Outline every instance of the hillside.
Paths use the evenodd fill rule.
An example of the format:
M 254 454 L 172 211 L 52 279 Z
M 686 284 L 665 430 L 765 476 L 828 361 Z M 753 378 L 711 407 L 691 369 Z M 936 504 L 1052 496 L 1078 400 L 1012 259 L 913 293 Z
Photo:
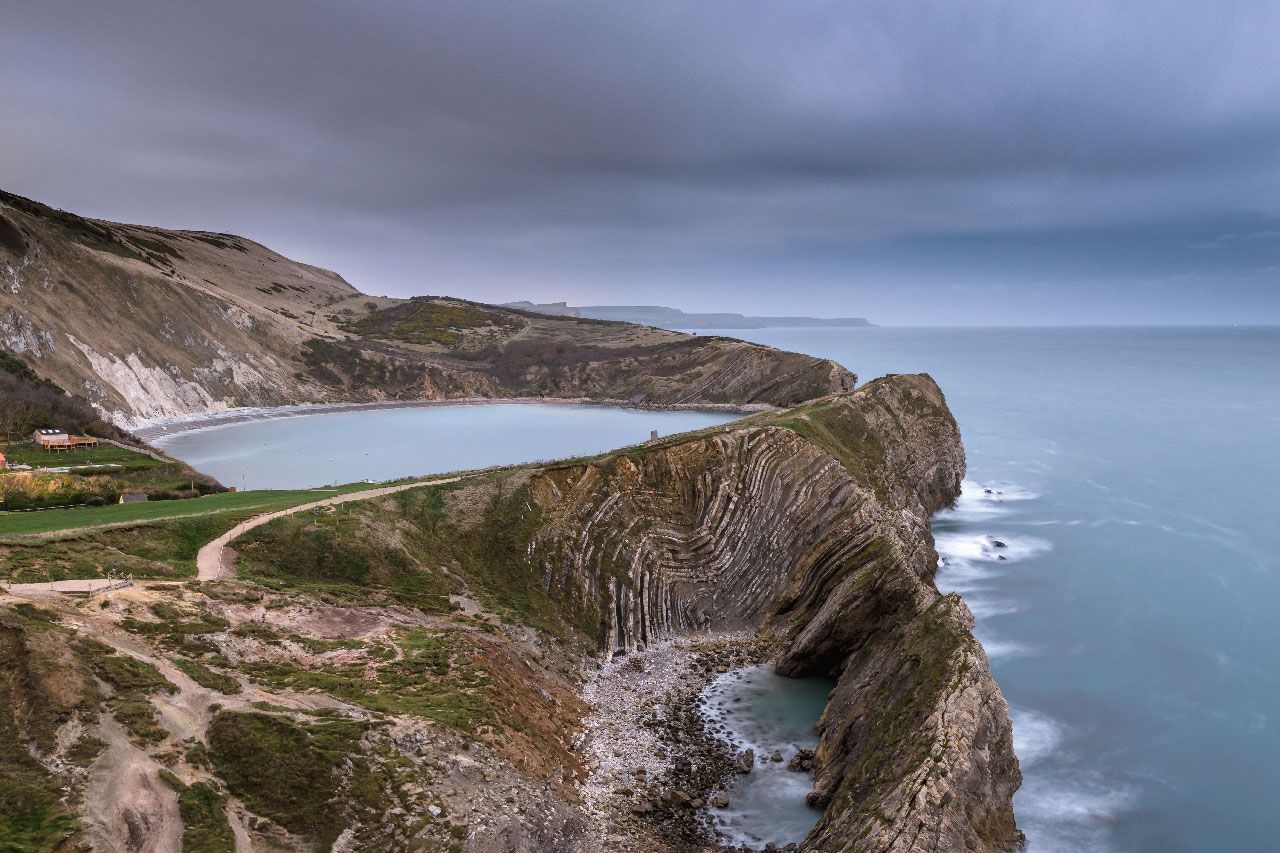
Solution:
M 853 387 L 854 376 L 832 362 L 724 338 L 703 338 L 625 324 L 545 315 L 439 296 L 400 300 L 367 296 L 334 273 L 291 260 L 247 239 L 227 234 L 172 230 L 87 219 L 0 191 L 0 347 L 24 360 L 38 375 L 92 402 L 124 427 L 155 418 L 205 413 L 238 406 L 394 399 L 543 396 L 642 401 L 647 404 L 714 403 L 786 405 Z
M 826 811 L 802 850 L 1002 851 L 1019 842 L 1010 800 L 1020 781 L 1006 708 L 961 599 L 937 592 L 929 514 L 955 498 L 965 466 L 958 431 L 939 390 L 926 376 L 900 376 L 805 405 L 586 459 L 514 468 L 277 519 L 236 540 L 235 580 L 136 587 L 80 604 L 32 590 L 45 610 L 0 603 L 0 806 L 0 831 L 26 831 L 33 850 L 90 841 L 97 849 L 233 849 L 234 838 L 255 849 L 643 852 L 715 849 L 699 816 L 732 760 L 691 719 L 691 695 L 719 672 L 751 660 L 772 659 L 785 675 L 828 675 L 838 680 L 820 723 L 811 801 Z M 163 573 L 166 552 L 153 532 L 111 539 L 121 558 L 137 554 Z M 585 702 L 615 681 L 620 703 Z M 173 565 L 168 577 L 189 579 L 191 566 Z

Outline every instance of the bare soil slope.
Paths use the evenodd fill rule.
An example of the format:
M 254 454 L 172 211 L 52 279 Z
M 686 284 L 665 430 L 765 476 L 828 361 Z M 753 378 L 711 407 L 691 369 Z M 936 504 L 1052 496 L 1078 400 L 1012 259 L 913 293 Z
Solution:
M 838 680 L 820 723 L 810 798 L 825 814 L 800 849 L 817 852 L 1007 851 L 1019 844 L 1011 800 L 1020 780 L 1007 709 L 960 598 L 938 594 L 928 515 L 955 498 L 965 466 L 959 433 L 937 386 L 926 376 L 898 376 L 797 407 L 586 459 L 507 469 L 278 517 L 236 539 L 237 579 L 118 590 L 85 602 L 24 590 L 0 605 L 0 804 L 30 802 L 13 824 L 34 832 L 32 849 L 173 849 L 175 796 L 188 849 L 229 850 L 232 836 L 269 850 L 658 851 L 716 850 L 703 822 L 720 760 L 704 749 L 688 702 L 703 678 L 761 656 L 789 675 L 826 674 Z M 643 740 L 652 748 L 642 762 L 633 747 Z M 112 786 L 127 777 L 129 797 Z M 196 846 L 197 836 L 227 843 Z

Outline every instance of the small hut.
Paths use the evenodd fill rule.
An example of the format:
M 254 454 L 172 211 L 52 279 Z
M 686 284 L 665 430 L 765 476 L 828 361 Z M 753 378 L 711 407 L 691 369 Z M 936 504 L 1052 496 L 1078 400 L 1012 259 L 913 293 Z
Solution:
M 81 436 L 71 435 L 60 429 L 46 428 L 35 430 L 32 435 L 32 440 L 40 449 L 48 451 L 66 451 L 73 450 L 78 447 L 97 447 L 99 443 L 98 439 L 88 436 Z

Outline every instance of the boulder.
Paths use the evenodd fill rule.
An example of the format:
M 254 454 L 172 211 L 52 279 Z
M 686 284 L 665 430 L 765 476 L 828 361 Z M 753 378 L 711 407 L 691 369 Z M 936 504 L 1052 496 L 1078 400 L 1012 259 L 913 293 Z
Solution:
M 811 772 L 814 768 L 815 751 L 807 749 L 801 749 L 792 757 L 788 764 L 788 769 L 797 772 Z

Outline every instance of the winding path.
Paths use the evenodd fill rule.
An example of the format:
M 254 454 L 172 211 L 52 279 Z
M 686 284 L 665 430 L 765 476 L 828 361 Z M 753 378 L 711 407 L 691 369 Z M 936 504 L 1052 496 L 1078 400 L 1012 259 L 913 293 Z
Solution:
M 230 579 L 234 577 L 234 568 L 226 562 L 226 546 L 231 542 L 248 531 L 278 518 L 319 507 L 375 498 L 410 489 L 455 482 L 462 478 L 457 476 L 381 487 L 339 495 L 264 514 L 247 519 L 202 547 L 196 557 L 198 577 L 200 581 Z

